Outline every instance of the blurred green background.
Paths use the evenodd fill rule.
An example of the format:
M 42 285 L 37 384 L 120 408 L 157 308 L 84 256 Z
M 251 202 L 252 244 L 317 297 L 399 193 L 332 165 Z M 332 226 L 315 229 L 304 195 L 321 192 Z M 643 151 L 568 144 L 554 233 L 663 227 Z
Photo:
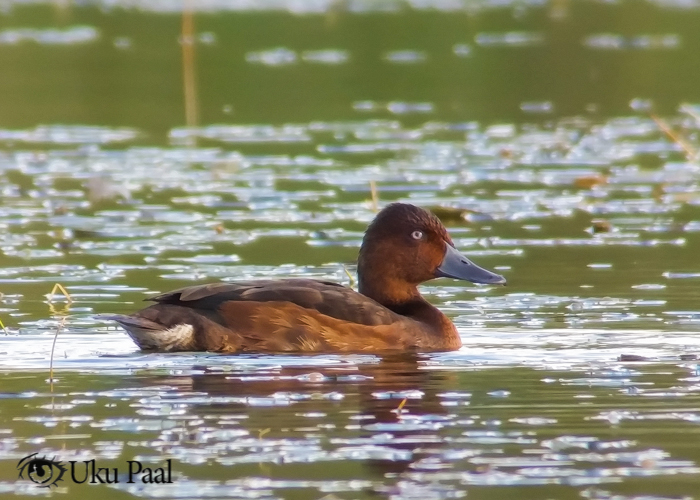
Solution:
M 631 99 L 652 99 L 659 113 L 673 113 L 682 101 L 700 102 L 700 15 L 697 10 L 663 2 L 630 1 L 600 2 L 558 0 L 539 4 L 524 2 L 462 2 L 460 10 L 414 9 L 404 2 L 383 3 L 390 12 L 380 12 L 383 2 L 366 2 L 366 9 L 357 13 L 356 2 L 331 2 L 325 12 L 302 15 L 277 11 L 194 11 L 195 29 L 199 36 L 196 46 L 196 79 L 201 123 L 281 123 L 368 117 L 354 110 L 353 103 L 364 100 L 430 102 L 434 107 L 430 120 L 526 121 L 534 119 L 521 109 L 522 102 L 550 102 L 556 116 L 591 114 L 607 117 L 628 113 Z M 68 44 L 0 43 L 0 127 L 20 128 L 49 123 L 133 126 L 151 135 L 150 142 L 160 142 L 169 129 L 184 123 L 180 13 L 159 13 L 139 8 L 108 8 L 98 3 L 49 2 L 39 5 L 11 4 L 0 17 L 0 30 L 93 27 L 98 35 L 88 42 Z M 246 62 L 246 53 L 282 47 L 301 55 L 304 51 L 326 49 L 347 50 L 348 62 L 334 65 L 303 62 L 274 66 Z M 392 63 L 385 59 L 386 53 L 401 50 L 419 51 L 424 59 L 413 63 Z M 494 39 L 507 33 L 526 34 L 521 44 Z

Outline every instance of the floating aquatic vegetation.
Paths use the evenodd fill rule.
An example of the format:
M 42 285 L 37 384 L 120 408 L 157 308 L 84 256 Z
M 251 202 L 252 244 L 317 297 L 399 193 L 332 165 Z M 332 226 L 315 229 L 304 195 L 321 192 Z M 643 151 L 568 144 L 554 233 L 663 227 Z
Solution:
M 353 110 L 361 112 L 373 112 L 388 111 L 389 113 L 398 115 L 419 113 L 417 114 L 431 113 L 435 111 L 434 104 L 427 102 L 410 102 L 394 101 L 386 103 L 382 103 L 373 101 L 358 101 L 353 104 Z M 413 131 L 412 134 L 420 134 L 420 131 Z
M 492 32 L 482 32 L 475 35 L 475 43 L 480 46 L 485 47 L 530 47 L 544 44 L 545 38 L 543 34 L 538 32 L 506 32 L 502 33 Z
M 640 35 L 628 37 L 612 33 L 601 33 L 587 36 L 583 41 L 584 45 L 592 49 L 603 50 L 623 50 L 627 49 L 648 50 L 672 50 L 680 48 L 681 44 L 681 40 L 679 36 L 674 34 L 662 35 Z
M 617 34 L 607 33 L 589 35 L 584 39 L 583 44 L 590 48 L 600 50 L 623 50 L 627 49 L 648 50 L 672 50 L 680 48 L 681 44 L 681 40 L 679 36 L 675 34 L 657 35 L 640 35 L 627 37 Z
M 590 35 L 584 39 L 583 44 L 594 49 L 617 50 L 625 49 L 626 41 L 622 35 L 606 33 Z
M 260 64 L 268 66 L 285 66 L 295 64 L 300 60 L 304 62 L 316 64 L 337 65 L 346 63 L 349 59 L 349 52 L 342 50 L 310 50 L 302 52 L 300 57 L 295 51 L 282 47 L 256 52 L 250 52 L 246 54 L 246 61 L 250 63 Z
M 178 128 L 170 130 L 169 137 L 174 144 L 183 144 L 189 138 L 196 137 L 230 143 L 284 142 L 307 142 L 311 140 L 304 127 L 296 125 L 286 125 L 279 127 L 264 125 L 250 125 L 246 126 L 240 125 L 212 125 L 207 127 L 193 128 Z
M 373 101 L 358 101 L 354 102 L 352 106 L 354 110 L 362 112 L 371 112 L 379 110 L 382 106 L 380 104 Z
M 16 130 L 0 129 L 0 141 L 39 144 L 75 145 L 80 144 L 109 144 L 127 142 L 133 140 L 138 137 L 138 131 L 130 128 L 117 128 L 90 126 L 51 125 L 53 126 L 39 126 L 33 129 L 25 130 Z
M 133 45 L 133 41 L 131 38 L 122 36 L 123 37 L 117 37 L 113 39 L 113 44 L 115 48 L 122 50 L 126 50 L 131 49 Z
M 321 64 L 337 65 L 346 63 L 349 59 L 349 52 L 342 50 L 333 50 L 330 49 L 326 50 L 304 51 L 301 56 L 302 60 L 306 62 Z
M 391 102 L 387 104 L 387 109 L 390 113 L 395 114 L 424 113 L 430 113 L 434 111 L 434 107 L 432 103 L 422 102 L 415 103 L 401 102 Z
M 299 60 L 296 52 L 292 50 L 282 47 L 256 52 L 248 52 L 245 57 L 247 62 L 262 64 L 268 66 L 284 66 L 294 64 Z
M 525 102 L 521 103 L 520 108 L 524 113 L 533 114 L 549 114 L 554 112 L 554 106 L 551 101 L 547 101 L 537 102 L 534 101 L 530 102 Z
M 640 35 L 632 37 L 630 41 L 630 45 L 632 48 L 646 50 L 668 50 L 679 49 L 681 46 L 681 39 L 679 35 L 673 34 L 666 34 L 664 35 Z
M 472 56 L 472 47 L 468 44 L 455 44 L 453 47 L 453 52 L 456 56 L 464 58 Z
M 0 31 L 0 45 L 14 45 L 27 42 L 31 42 L 43 45 L 70 45 L 90 43 L 96 41 L 99 37 L 99 31 L 95 28 L 91 26 L 75 26 L 64 29 L 34 29 L 30 28 L 16 29 L 9 29 Z
M 407 50 L 399 50 L 385 53 L 383 57 L 387 62 L 398 64 L 413 64 L 422 63 L 427 60 L 427 54 L 421 51 Z
M 217 37 L 215 33 L 211 32 L 202 32 L 197 34 L 197 41 L 205 45 L 215 45 L 217 41 Z

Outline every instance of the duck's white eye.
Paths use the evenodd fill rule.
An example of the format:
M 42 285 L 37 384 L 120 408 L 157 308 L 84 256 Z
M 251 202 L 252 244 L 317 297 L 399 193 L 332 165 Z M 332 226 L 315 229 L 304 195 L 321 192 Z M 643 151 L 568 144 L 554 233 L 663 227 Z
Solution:
M 416 230 L 417 231 L 413 231 L 411 235 L 413 239 L 418 240 L 422 239 L 424 235 L 422 231 Z

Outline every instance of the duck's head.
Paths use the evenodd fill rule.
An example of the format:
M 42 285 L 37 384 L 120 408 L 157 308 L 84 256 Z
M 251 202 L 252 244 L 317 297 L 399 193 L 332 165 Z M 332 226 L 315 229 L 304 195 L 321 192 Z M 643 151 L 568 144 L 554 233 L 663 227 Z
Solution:
M 457 250 L 445 227 L 435 215 L 423 209 L 409 204 L 395 203 L 389 205 L 381 211 L 367 229 L 361 247 L 358 260 L 358 275 L 360 292 L 382 302 L 410 300 L 417 293 L 416 286 L 433 278 L 444 277 L 459 279 L 481 284 L 505 284 L 507 280 L 502 276 L 491 272 L 476 265 Z

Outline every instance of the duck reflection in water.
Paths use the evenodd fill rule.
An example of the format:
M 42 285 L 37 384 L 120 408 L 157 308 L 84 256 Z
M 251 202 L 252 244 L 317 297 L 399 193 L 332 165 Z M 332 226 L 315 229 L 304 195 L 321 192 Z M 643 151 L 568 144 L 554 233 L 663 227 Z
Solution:
M 202 396 L 189 411 L 213 423 L 218 418 L 229 424 L 239 424 L 248 430 L 247 437 L 261 437 L 255 448 L 274 448 L 274 442 L 281 440 L 295 441 L 299 438 L 318 435 L 325 449 L 327 442 L 337 448 L 356 447 L 360 454 L 369 449 L 374 450 L 360 462 L 382 477 L 388 473 L 401 473 L 426 456 L 419 449 L 427 446 L 433 450 L 446 445 L 439 433 L 441 422 L 449 419 L 438 394 L 446 390 L 447 378 L 453 376 L 444 372 L 422 370 L 415 354 L 390 356 L 377 362 L 348 363 L 325 367 L 289 367 L 268 371 L 213 373 L 206 368 L 192 367 L 205 373 L 184 377 L 148 378 L 149 385 L 174 387 L 186 399 L 189 391 Z M 182 430 L 170 429 L 166 446 L 184 446 L 186 442 L 192 445 L 212 445 L 204 436 L 190 430 L 188 436 L 181 436 Z M 227 447 L 227 455 L 250 452 L 250 446 L 237 450 L 235 439 Z M 288 458 L 282 453 L 271 461 L 275 464 L 298 460 Z M 328 394 L 343 395 L 336 399 Z M 314 423 L 322 427 L 313 428 Z

